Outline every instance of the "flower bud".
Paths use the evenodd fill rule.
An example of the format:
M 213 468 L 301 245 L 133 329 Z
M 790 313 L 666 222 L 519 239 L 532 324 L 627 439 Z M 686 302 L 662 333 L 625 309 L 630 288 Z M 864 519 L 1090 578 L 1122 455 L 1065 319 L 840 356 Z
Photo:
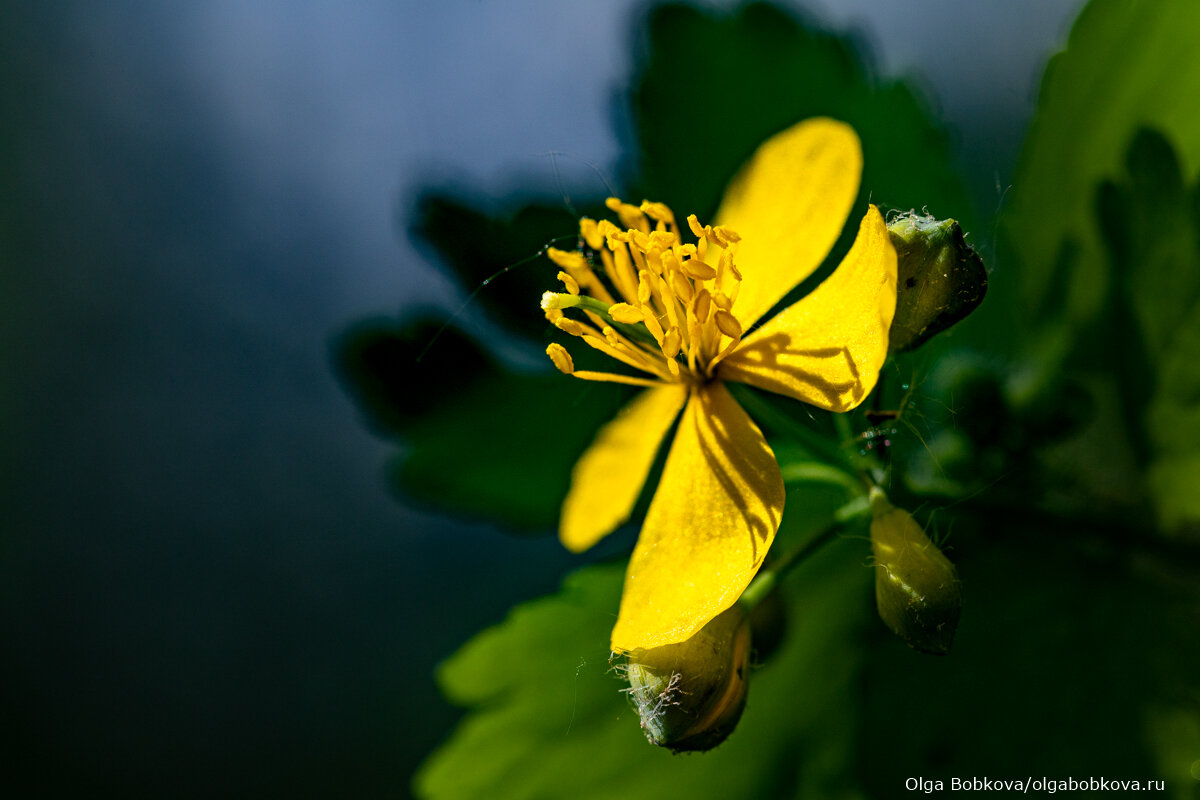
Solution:
M 914 349 L 936 334 L 948 328 L 972 312 L 982 301 L 987 289 L 988 277 L 983 262 L 971 246 L 967 244 L 960 226 L 954 219 L 939 220 L 910 212 L 896 217 L 887 226 L 898 260 L 897 305 L 889 336 L 889 349 L 894 352 Z
M 650 743 L 677 751 L 704 751 L 716 747 L 734 730 L 744 709 L 747 693 L 751 634 L 746 612 L 736 603 L 684 642 L 631 652 L 624 668 L 630 685 L 628 690 L 639 715 L 642 729 Z
M 960 586 L 955 567 L 925 534 L 909 513 L 890 504 L 881 490 L 873 489 L 871 499 L 873 516 L 870 531 L 876 566 L 876 598 L 879 615 L 890 629 L 912 647 L 925 653 L 944 654 L 949 651 L 958 622 L 962 603 Z

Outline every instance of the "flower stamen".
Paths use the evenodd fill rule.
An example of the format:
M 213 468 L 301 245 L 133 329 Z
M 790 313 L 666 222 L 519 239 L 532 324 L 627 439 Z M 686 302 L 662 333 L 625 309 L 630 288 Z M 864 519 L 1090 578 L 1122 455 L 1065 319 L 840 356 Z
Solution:
M 702 225 L 694 214 L 687 218 L 688 228 L 697 242 L 682 242 L 674 213 L 665 204 L 645 201 L 639 207 L 610 197 L 605 205 L 616 214 L 624 229 L 607 220 L 581 219 L 580 238 L 592 252 L 549 250 L 550 258 L 564 270 L 558 274 L 568 293 L 545 293 L 541 305 L 551 323 L 568 334 L 581 337 L 590 346 L 626 364 L 656 377 L 654 382 L 702 382 L 710 379 L 715 362 L 740 342 L 743 330 L 731 311 L 742 277 L 734 263 L 738 233 L 726 227 Z M 574 308 L 583 312 L 594 327 L 564 317 L 562 312 Z M 602 267 L 596 267 L 595 251 Z

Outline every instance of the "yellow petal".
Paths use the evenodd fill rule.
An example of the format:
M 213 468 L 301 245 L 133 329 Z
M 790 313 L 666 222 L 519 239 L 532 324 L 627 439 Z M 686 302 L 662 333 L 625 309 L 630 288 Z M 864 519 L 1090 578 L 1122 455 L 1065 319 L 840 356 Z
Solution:
M 733 229 L 741 238 L 734 260 L 744 279 L 733 312 L 746 330 L 797 284 L 821 265 L 841 232 L 858 191 L 862 166 L 861 142 L 851 126 L 825 117 L 803 121 L 765 141 L 729 186 L 716 217 L 716 223 Z
M 612 634 L 611 648 L 617 652 L 656 647 L 685 640 L 736 601 L 756 573 L 778 529 L 784 505 L 784 487 L 776 458 L 755 424 L 718 381 L 693 390 L 669 454 L 662 477 L 628 567 L 619 618 Z
M 674 421 L 686 398 L 686 388 L 679 383 L 651 388 L 641 393 L 622 410 L 615 419 L 602 428 L 573 470 L 571 487 L 563 506 L 560 524 L 560 538 L 565 547 L 575 552 L 586 550 L 626 520 L 634 507 L 662 440 Z
M 871 206 L 862 221 L 854 245 L 838 269 L 811 294 L 798 301 L 749 336 L 718 367 L 719 378 L 744 382 L 768 390 L 793 397 L 828 410 L 845 411 L 856 407 L 872 390 L 887 354 L 888 332 L 896 307 L 897 258 L 879 210 Z

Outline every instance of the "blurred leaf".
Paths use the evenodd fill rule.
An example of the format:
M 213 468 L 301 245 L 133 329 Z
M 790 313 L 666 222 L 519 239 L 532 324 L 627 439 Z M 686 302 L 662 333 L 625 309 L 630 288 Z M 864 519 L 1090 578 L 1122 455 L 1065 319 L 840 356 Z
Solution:
M 1180 150 L 1187 174 L 1193 174 L 1200 160 L 1200 64 L 1195 55 L 1195 33 L 1200 27 L 1200 5 L 1191 0 L 1162 0 L 1153 3 L 1122 0 L 1093 0 L 1076 20 L 1066 50 L 1051 59 L 1041 85 L 1037 115 L 1026 139 L 1002 221 L 1002 238 L 1010 258 L 1018 262 L 1024 307 L 1058 314 L 1063 310 L 1048 303 L 1052 284 L 1070 271 L 1067 315 L 1077 323 L 1097 314 L 1109 289 L 1100 233 L 1091 210 L 1096 186 L 1117 173 L 1135 128 L 1147 125 L 1160 129 Z
M 788 12 L 765 4 L 750 4 L 731 13 L 710 12 L 681 5 L 662 5 L 651 12 L 648 25 L 648 52 L 636 78 L 631 99 L 641 153 L 639 190 L 647 197 L 669 203 L 680 214 L 697 213 L 703 219 L 713 214 L 727 183 L 763 140 L 803 118 L 827 115 L 851 123 L 863 141 L 865 162 L 862 213 L 867 198 L 882 207 L 904 210 L 927 207 L 934 213 L 955 216 L 969 223 L 972 214 L 950 159 L 947 137 L 904 83 L 879 81 L 862 61 L 851 40 L 810 29 Z
M 858 797 L 847 758 L 855 731 L 850 721 L 858 698 L 853 676 L 860 668 L 858 635 L 869 610 L 871 572 L 863 567 L 864 544 L 844 538 L 801 567 L 786 589 L 792 628 L 769 664 L 752 673 L 747 711 L 730 739 L 711 752 L 679 758 L 649 744 L 638 727 L 638 717 L 621 692 L 623 684 L 609 668 L 605 649 L 619 599 L 623 570 L 618 564 L 589 568 L 570 576 L 559 594 L 519 606 L 503 624 L 479 635 L 443 666 L 439 678 L 447 696 L 470 711 L 446 745 L 432 756 L 414 780 L 418 796 L 429 798 L 517 798 L 544 797 L 652 799 L 671 797 Z
M 1149 709 L 1145 715 L 1145 734 L 1152 743 L 1156 758 L 1156 771 L 1165 782 L 1169 797 L 1175 800 L 1197 800 L 1200 796 L 1200 720 L 1200 696 L 1187 708 L 1172 708 L 1156 707 Z
M 926 776 L 970 776 L 984 770 L 993 777 L 1102 775 L 1144 779 L 1183 775 L 1200 751 L 1187 752 L 1147 713 L 1155 708 L 1174 721 L 1176 714 L 1195 715 L 1200 705 L 1200 640 L 1195 635 L 1200 617 L 1200 571 L 1196 558 L 1095 547 L 1095 531 L 1080 523 L 1040 524 L 1026 512 L 999 509 L 986 519 L 989 545 L 958 528 L 952 543 L 965 546 L 952 553 L 970 589 L 953 654 L 943 659 L 921 658 L 890 638 L 881 638 L 866 658 L 860 763 L 871 764 L 865 774 L 872 796 L 893 797 L 917 764 Z
M 483 517 L 520 529 L 549 530 L 556 522 L 560 503 L 566 494 L 571 468 L 600 425 L 609 420 L 630 393 L 623 388 L 570 380 L 556 372 L 531 375 L 514 374 L 502 368 L 467 338 L 450 327 L 429 347 L 441 325 L 429 316 L 405 321 L 374 320 L 359 324 L 341 337 L 333 350 L 337 371 L 373 430 L 403 445 L 390 467 L 391 480 L 402 498 L 449 513 Z
M 464 334 L 454 327 L 442 327 L 442 314 L 434 311 L 417 311 L 401 323 L 385 318 L 362 320 L 340 336 L 333 349 L 336 369 L 347 390 L 352 393 L 370 428 L 379 435 L 398 437 L 410 431 L 415 424 L 414 417 L 435 408 L 455 393 L 493 374 L 493 364 Z M 427 346 L 431 351 L 428 358 L 420 358 Z
M 1125 417 L 1136 450 L 1150 467 L 1148 477 L 1152 496 L 1164 527 L 1171 531 L 1189 520 L 1200 520 L 1200 508 L 1193 489 L 1200 477 L 1200 226 L 1196 211 L 1200 188 L 1186 189 L 1179 162 L 1169 142 L 1157 131 L 1143 129 L 1132 139 L 1126 159 L 1126 176 L 1102 185 L 1097 198 L 1101 228 L 1110 249 L 1114 288 L 1110 312 L 1098 337 L 1120 376 L 1117 381 L 1125 406 Z
M 467 202 L 442 194 L 430 192 L 420 199 L 412 226 L 412 234 L 431 248 L 429 255 L 440 262 L 464 291 L 472 292 L 488 281 L 485 289 L 474 296 L 471 301 L 497 323 L 531 338 L 540 339 L 547 325 L 539 307 L 542 292 L 555 287 L 558 269 L 541 252 L 550 243 L 562 249 L 574 249 L 579 219 L 562 207 L 531 205 L 493 215 L 470 206 Z

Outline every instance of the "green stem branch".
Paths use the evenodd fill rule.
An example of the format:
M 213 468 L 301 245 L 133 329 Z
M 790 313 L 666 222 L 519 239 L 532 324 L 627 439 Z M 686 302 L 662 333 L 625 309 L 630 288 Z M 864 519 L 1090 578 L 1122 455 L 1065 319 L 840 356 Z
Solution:
M 849 522 L 870 514 L 870 503 L 866 495 L 859 495 L 851 501 L 835 511 L 831 523 L 813 537 L 777 558 L 768 568 L 761 570 L 756 578 L 744 592 L 739 602 L 749 611 L 773 592 L 789 571 L 808 558 L 833 539 Z
M 801 423 L 776 409 L 772 404 L 758 396 L 751 389 L 738 393 L 738 400 L 754 418 L 762 421 L 799 441 L 801 445 L 822 460 L 843 466 L 847 472 L 856 473 L 859 469 L 850 460 L 844 450 Z

